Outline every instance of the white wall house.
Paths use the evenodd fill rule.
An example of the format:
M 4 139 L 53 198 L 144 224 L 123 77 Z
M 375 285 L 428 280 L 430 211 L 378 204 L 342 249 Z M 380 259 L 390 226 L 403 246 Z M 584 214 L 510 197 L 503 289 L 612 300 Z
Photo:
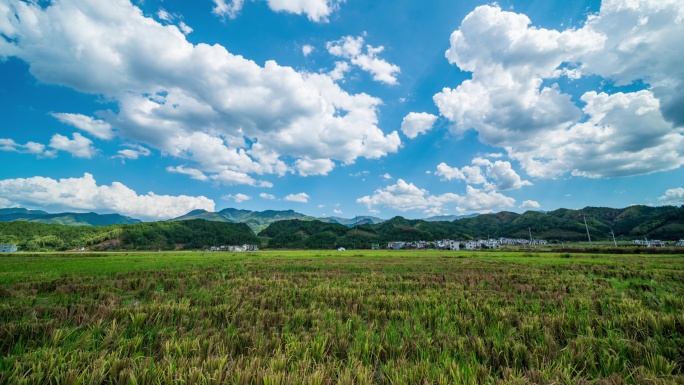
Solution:
M 658 240 L 634 240 L 632 244 L 636 245 L 651 247 L 664 247 L 665 245 L 664 241 Z
M 481 248 L 494 249 L 498 248 L 499 247 L 499 243 L 497 240 L 491 239 L 487 239 L 489 240 L 480 240 L 478 241 L 480 245 Z
M 15 245 L 4 244 L 0 244 L 0 252 L 16 252 L 18 251 L 18 247 Z

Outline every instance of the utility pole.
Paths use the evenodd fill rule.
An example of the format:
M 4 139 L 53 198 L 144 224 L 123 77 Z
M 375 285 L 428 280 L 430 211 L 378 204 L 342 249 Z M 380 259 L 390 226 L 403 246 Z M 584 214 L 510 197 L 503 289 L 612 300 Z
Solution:
M 588 238 L 591 247 L 592 246 L 593 246 L 590 235 L 587 223 L 586 221 L 586 217 L 584 217 L 584 222 Z
M 615 235 L 613 230 L 611 230 L 611 234 L 614 242 L 615 247 L 617 248 L 617 244 L 615 239 Z
M 531 231 L 531 228 L 528 227 L 528 229 L 530 237 L 530 243 L 532 246 L 533 242 Z M 536 248 L 536 245 L 534 245 L 534 248 Z

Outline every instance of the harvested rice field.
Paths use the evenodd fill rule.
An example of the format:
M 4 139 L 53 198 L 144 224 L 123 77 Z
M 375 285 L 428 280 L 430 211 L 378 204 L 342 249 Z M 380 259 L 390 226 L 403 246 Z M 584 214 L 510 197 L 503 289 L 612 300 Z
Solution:
M 0 256 L 0 384 L 644 384 L 684 384 L 684 255 L 611 255 L 481 252 L 309 252 L 203 253 L 10 254 Z

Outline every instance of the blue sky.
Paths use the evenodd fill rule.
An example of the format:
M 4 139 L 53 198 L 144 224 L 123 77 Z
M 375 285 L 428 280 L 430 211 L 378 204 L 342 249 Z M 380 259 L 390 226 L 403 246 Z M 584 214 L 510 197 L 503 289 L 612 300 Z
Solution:
M 35 1 L 2 0 L 0 10 L 0 207 L 23 207 L 50 211 L 115 212 L 146 220 L 168 219 L 198 208 L 217 211 L 230 206 L 252 210 L 291 209 L 314 216 L 399 215 L 414 219 L 438 215 L 609 206 L 684 204 L 684 52 L 677 48 L 684 33 L 684 3 L 674 0 L 503 1 L 496 3 L 477 1 L 200 0 L 193 2 L 166 0 L 81 0 Z

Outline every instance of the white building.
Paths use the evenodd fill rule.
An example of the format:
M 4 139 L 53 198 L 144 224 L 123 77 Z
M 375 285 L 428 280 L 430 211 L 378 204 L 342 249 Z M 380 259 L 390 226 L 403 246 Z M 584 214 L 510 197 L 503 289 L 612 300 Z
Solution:
M 660 240 L 634 240 L 633 243 L 635 245 L 650 247 L 664 247 L 666 243 Z
M 680 240 L 674 245 L 677 247 L 684 247 L 684 239 Z
M 0 244 L 0 252 L 16 252 L 18 251 L 18 247 L 16 245 L 4 244 Z
M 499 247 L 499 243 L 497 240 L 491 239 L 487 239 L 489 240 L 479 240 L 478 243 L 479 243 L 481 248 L 493 249 L 497 249 Z
M 213 246 L 207 251 L 216 252 L 223 252 L 221 251 L 236 252 L 257 251 L 259 250 L 257 245 L 249 245 L 246 244 L 241 246 L 230 245 L 232 246 L 227 246 L 223 245 L 219 247 Z
M 442 239 L 444 240 L 437 240 L 433 242 L 434 248 L 440 250 L 459 250 L 459 243 L 460 242 L 447 239 Z

